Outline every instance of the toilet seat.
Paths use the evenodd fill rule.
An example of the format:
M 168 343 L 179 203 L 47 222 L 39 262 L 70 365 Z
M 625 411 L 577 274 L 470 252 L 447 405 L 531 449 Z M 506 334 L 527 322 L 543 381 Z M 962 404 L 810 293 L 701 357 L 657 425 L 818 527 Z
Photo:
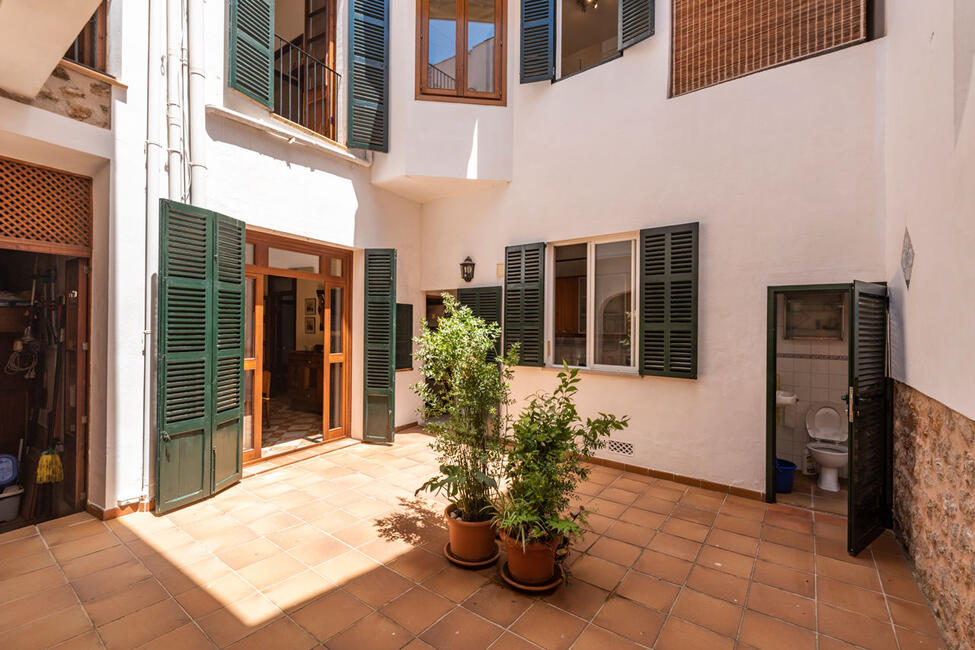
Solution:
M 845 442 L 848 438 L 849 433 L 848 429 L 845 405 L 836 403 L 824 402 L 812 402 L 806 414 L 806 427 L 810 437 L 817 442 L 840 443 Z
M 821 442 L 811 442 L 807 444 L 807 448 L 824 454 L 847 455 L 849 450 L 843 445 Z

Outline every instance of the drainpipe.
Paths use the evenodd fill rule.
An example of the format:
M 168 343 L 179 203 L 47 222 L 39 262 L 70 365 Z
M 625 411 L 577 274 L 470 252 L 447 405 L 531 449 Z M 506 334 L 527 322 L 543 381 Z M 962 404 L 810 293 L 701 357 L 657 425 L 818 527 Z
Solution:
M 158 207 L 160 196 L 160 175 L 163 157 L 162 126 L 162 85 L 166 70 L 163 44 L 161 36 L 165 23 L 165 0 L 149 0 L 149 12 L 147 46 L 147 102 L 146 167 L 145 261 L 144 345 L 142 485 L 140 499 L 148 502 L 150 490 L 149 481 L 150 454 L 154 421 L 153 404 L 153 373 L 154 290 L 154 280 L 158 267 Z
M 206 178 L 207 172 L 206 159 L 205 102 L 205 89 L 204 0 L 188 0 L 188 117 L 190 188 L 190 201 L 195 206 L 206 207 Z
M 167 34 L 166 53 L 167 96 L 168 170 L 168 197 L 173 200 L 183 201 L 184 197 L 182 153 L 183 149 L 182 132 L 182 106 L 181 102 L 182 68 L 181 54 L 182 44 L 182 0 L 167 0 L 166 30 Z

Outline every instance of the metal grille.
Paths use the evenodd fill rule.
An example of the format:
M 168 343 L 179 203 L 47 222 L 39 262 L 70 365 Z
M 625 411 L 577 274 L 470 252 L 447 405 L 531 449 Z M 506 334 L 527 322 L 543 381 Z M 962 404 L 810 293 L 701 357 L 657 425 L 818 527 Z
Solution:
M 90 178 L 31 165 L 0 157 L 0 242 L 34 244 L 64 246 L 91 251 L 91 206 L 92 182 Z
M 673 0 L 672 69 L 673 96 L 679 95 L 779 65 L 818 54 L 866 40 L 866 0 Z
M 629 442 L 625 442 L 617 440 L 610 440 L 608 443 L 607 448 L 609 452 L 621 455 L 630 456 L 634 455 L 634 445 Z

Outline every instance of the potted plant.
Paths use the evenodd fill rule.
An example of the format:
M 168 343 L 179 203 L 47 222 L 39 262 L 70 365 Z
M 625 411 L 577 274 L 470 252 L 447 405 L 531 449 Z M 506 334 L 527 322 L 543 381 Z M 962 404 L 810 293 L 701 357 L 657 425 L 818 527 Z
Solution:
M 578 484 L 588 476 L 587 459 L 606 444 L 605 437 L 628 426 L 628 418 L 604 414 L 582 421 L 574 403 L 579 381 L 578 370 L 565 367 L 558 375 L 559 384 L 552 394 L 537 393 L 514 423 L 505 470 L 508 487 L 506 494 L 499 496 L 496 503 L 495 523 L 501 534 L 507 553 L 507 565 L 502 573 L 506 580 L 522 587 L 550 588 L 558 584 L 561 576 L 556 576 L 556 550 L 564 542 L 581 533 L 586 517 L 584 509 L 574 514 L 569 511 L 570 499 Z
M 495 352 L 501 334 L 499 325 L 476 318 L 468 307 L 460 305 L 456 298 L 444 293 L 445 314 L 433 328 L 426 321 L 417 340 L 420 373 L 424 380 L 411 388 L 424 400 L 423 414 L 426 426 L 436 437 L 431 445 L 438 458 L 440 473 L 427 481 L 415 492 L 427 491 L 445 496 L 451 503 L 444 512 L 450 538 L 443 551 L 448 559 L 461 566 L 484 566 L 494 561 L 499 553 L 492 524 L 493 506 L 504 461 L 503 435 L 508 424 L 507 407 L 511 403 L 510 392 L 511 366 L 517 364 L 517 349 L 511 349 L 505 357 L 496 357 Z

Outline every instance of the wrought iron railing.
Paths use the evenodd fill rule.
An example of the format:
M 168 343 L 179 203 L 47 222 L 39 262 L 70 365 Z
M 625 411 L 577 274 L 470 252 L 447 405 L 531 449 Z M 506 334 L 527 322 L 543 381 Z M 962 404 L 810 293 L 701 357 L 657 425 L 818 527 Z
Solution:
M 329 138 L 336 139 L 337 110 L 341 75 L 295 43 L 275 34 L 274 95 L 274 112 L 288 120 Z
M 105 58 L 106 19 L 107 6 L 104 0 L 99 6 L 84 26 L 75 40 L 69 47 L 63 58 L 93 69 L 102 72 L 106 71 Z
M 428 64 L 428 80 L 427 78 L 428 87 L 432 89 L 448 89 L 452 90 L 456 89 L 456 82 L 455 78 L 432 64 Z

